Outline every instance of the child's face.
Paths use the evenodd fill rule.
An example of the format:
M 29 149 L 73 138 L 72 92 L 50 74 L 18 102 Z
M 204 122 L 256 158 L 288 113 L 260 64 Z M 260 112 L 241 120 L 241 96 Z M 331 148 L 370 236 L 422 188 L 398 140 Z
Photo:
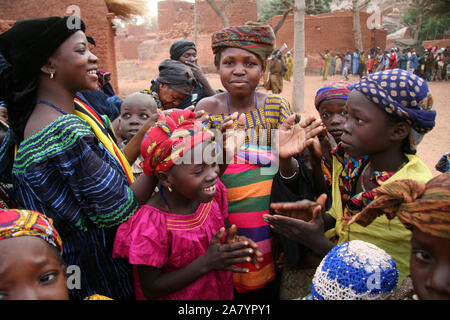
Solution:
M 375 104 L 367 99 L 363 94 L 354 89 L 350 94 L 346 104 L 347 114 L 347 119 L 343 127 L 344 131 L 341 137 L 342 146 L 347 153 L 354 157 L 361 157 L 367 155 L 371 155 L 388 149 L 392 144 L 389 134 L 388 118 L 387 113 Z
M 151 108 L 143 102 L 139 101 L 129 101 L 125 100 L 121 107 L 121 114 L 119 120 L 120 126 L 120 130 L 122 137 L 128 141 L 134 137 L 134 136 L 141 128 L 151 116 Z
M 344 128 L 343 127 L 346 121 L 346 117 L 347 113 L 345 105 L 346 105 L 346 100 L 340 99 L 332 99 L 325 101 L 321 102 L 318 110 L 321 118 L 327 130 L 333 137 L 338 144 L 341 140 L 341 137 L 343 133 Z
M 190 160 L 190 164 L 185 163 L 173 166 L 169 172 L 168 181 L 174 190 L 185 198 L 202 203 L 206 203 L 212 200 L 216 193 L 216 186 L 219 173 L 219 167 L 215 159 L 215 151 L 211 152 L 213 146 L 210 141 L 206 141 L 195 146 L 191 151 L 186 154 L 186 158 Z M 208 161 L 201 163 L 197 159 L 207 154 L 212 155 L 210 159 L 214 161 Z
M 21 237 L 6 239 L 0 241 L 0 300 L 68 300 L 68 293 L 65 274 L 56 250 L 43 240 L 39 238 L 30 236 L 21 236 Z
M 421 300 L 450 300 L 450 240 L 431 236 L 414 227 L 411 243 L 412 251 L 410 261 L 410 270 L 415 292 Z
M 254 54 L 246 50 L 238 48 L 227 48 L 222 51 L 218 67 L 218 71 L 220 75 L 221 81 L 225 89 L 232 95 L 248 95 L 252 94 L 259 83 L 264 71 L 263 66 L 259 58 Z

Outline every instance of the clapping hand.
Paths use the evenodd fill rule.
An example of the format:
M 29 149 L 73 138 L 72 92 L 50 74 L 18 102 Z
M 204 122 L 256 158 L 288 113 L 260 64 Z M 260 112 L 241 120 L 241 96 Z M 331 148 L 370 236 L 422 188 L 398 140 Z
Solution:
M 242 113 L 239 117 L 237 111 L 224 120 L 220 128 L 222 134 L 223 140 L 223 145 L 227 159 L 232 159 L 237 153 L 245 141 L 246 131 L 246 119 L 245 114 Z M 236 120 L 236 126 L 234 124 Z M 224 162 L 228 163 L 227 161 Z
M 251 261 L 254 266 L 259 270 L 259 266 L 258 261 L 262 261 L 263 260 L 262 253 L 259 249 L 256 243 L 252 240 L 244 236 L 238 235 L 237 234 L 237 228 L 234 224 L 228 229 L 225 241 L 225 243 L 229 244 L 239 242 L 244 242 L 248 243 L 248 247 L 253 251 L 251 252 L 250 252 L 252 260 Z
M 202 257 L 208 271 L 217 270 L 225 270 L 237 273 L 248 273 L 250 269 L 236 266 L 240 264 L 251 262 L 255 259 L 255 255 L 262 255 L 254 242 L 244 237 L 233 235 L 229 235 L 223 244 L 221 240 L 225 237 L 225 229 L 223 226 L 211 240 L 208 250 Z
M 309 116 L 298 124 L 295 120 L 297 115 L 293 114 L 284 121 L 279 128 L 279 157 L 285 159 L 300 154 L 308 147 L 312 145 L 316 136 L 325 129 L 321 120 L 316 119 L 312 116 Z

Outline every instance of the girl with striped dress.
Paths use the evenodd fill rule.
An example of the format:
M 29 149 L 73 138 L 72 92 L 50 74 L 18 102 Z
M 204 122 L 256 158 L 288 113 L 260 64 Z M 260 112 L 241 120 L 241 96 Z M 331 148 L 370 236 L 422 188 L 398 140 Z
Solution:
M 262 215 L 269 212 L 269 204 L 272 181 L 279 168 L 282 174 L 288 177 L 298 174 L 298 169 L 295 160 L 290 157 L 298 153 L 306 144 L 312 142 L 309 138 L 320 132 L 319 122 L 312 123 L 314 119 L 308 119 L 306 124 L 311 124 L 307 137 L 302 135 L 302 139 L 293 137 L 305 131 L 299 124 L 294 125 L 295 117 L 292 113 L 288 100 L 278 95 L 256 91 L 264 72 L 267 58 L 273 52 L 275 44 L 275 36 L 271 27 L 260 23 L 249 22 L 245 25 L 228 27 L 213 34 L 212 41 L 212 48 L 215 55 L 215 64 L 226 92 L 205 98 L 197 104 L 196 110 L 205 110 L 209 116 L 208 128 L 218 129 L 233 112 L 245 114 L 246 126 L 246 139 L 244 145 L 228 166 L 221 179 L 227 189 L 227 197 L 229 205 L 229 219 L 231 224 L 236 224 L 238 234 L 247 236 L 258 244 L 264 258 L 258 269 L 249 264 L 245 265 L 251 271 L 243 274 L 234 273 L 235 299 L 278 299 L 278 285 L 275 279 L 275 269 L 272 254 L 272 235 L 269 225 L 262 219 Z M 286 123 L 285 130 L 278 134 L 281 123 Z M 278 155 L 281 161 L 277 161 L 277 153 L 272 149 L 279 145 Z

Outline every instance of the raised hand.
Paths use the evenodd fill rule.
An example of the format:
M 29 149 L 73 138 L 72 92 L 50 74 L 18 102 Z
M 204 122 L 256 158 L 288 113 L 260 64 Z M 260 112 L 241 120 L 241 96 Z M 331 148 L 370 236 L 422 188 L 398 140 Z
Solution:
M 304 120 L 299 123 L 295 123 L 296 116 L 294 113 L 284 121 L 280 126 L 278 131 L 279 137 L 279 157 L 285 159 L 300 154 L 309 146 L 313 143 L 313 138 L 324 130 L 321 120 L 317 120 L 313 117 L 309 116 Z
M 237 153 L 245 141 L 246 129 L 246 119 L 245 114 L 242 113 L 239 117 L 237 111 L 230 116 L 226 118 L 220 128 L 222 134 L 223 140 L 223 145 L 227 158 L 228 159 L 232 159 Z M 234 125 L 234 121 L 236 121 L 236 125 Z

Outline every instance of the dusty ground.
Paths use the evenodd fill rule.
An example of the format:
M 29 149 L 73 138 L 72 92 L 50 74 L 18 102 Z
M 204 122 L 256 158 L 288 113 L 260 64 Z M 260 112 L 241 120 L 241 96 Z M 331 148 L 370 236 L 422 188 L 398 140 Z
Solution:
M 433 108 L 437 111 L 436 127 L 425 136 L 418 149 L 418 154 L 422 160 L 426 163 L 435 176 L 440 173 L 433 168 L 437 162 L 444 153 L 450 151 L 450 82 L 430 82 L 429 86 L 435 100 Z M 320 76 L 311 75 L 306 77 L 305 86 L 306 97 L 305 98 L 305 112 L 302 114 L 314 114 L 318 116 L 317 112 L 314 106 L 314 99 L 316 91 L 327 82 L 342 80 L 340 76 L 329 77 L 327 81 L 322 80 Z M 130 93 L 148 88 L 150 84 L 150 80 L 139 80 L 135 81 L 119 79 L 119 95 L 123 97 Z M 212 86 L 217 89 L 222 88 L 218 74 L 208 74 L 208 78 Z M 285 81 L 282 95 L 291 100 L 292 98 L 292 83 Z M 350 76 L 350 82 L 356 82 L 360 77 Z

